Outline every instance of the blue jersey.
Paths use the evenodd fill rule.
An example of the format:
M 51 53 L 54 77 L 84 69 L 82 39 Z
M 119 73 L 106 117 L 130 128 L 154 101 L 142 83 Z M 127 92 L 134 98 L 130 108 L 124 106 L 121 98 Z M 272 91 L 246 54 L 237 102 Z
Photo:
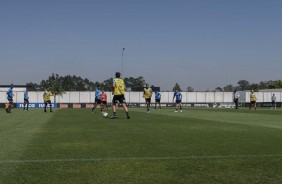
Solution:
M 182 94 L 180 92 L 176 92 L 175 91 L 174 96 L 176 99 L 177 100 L 182 100 Z
M 101 93 L 102 93 L 100 89 L 97 88 L 95 92 L 95 99 L 101 99 Z
M 161 93 L 160 92 L 156 92 L 155 95 L 155 99 L 161 99 Z
M 24 94 L 24 99 L 29 99 L 28 92 L 29 91 L 25 91 Z
M 13 89 L 11 88 L 10 87 L 7 93 L 8 97 L 6 98 L 11 99 L 13 98 Z

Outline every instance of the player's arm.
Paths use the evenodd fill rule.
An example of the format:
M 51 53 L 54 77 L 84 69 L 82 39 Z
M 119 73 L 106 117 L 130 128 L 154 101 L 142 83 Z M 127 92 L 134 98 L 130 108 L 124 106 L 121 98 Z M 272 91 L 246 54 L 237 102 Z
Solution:
M 173 102 L 176 96 L 176 93 L 174 93 L 173 100 Z
M 116 83 L 114 79 L 113 80 L 112 88 L 115 89 L 116 85 Z

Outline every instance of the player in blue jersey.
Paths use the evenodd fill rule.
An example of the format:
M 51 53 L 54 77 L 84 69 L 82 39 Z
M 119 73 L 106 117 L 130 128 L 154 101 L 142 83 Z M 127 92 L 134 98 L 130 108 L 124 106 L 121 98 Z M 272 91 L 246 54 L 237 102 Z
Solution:
M 26 87 L 26 91 L 24 93 L 24 109 L 22 110 L 27 111 L 28 111 L 29 107 L 29 99 L 28 90 Z
M 13 90 L 13 85 L 12 83 L 7 93 L 7 99 L 9 103 L 6 107 L 6 111 L 7 113 L 11 113 L 11 109 L 13 108 L 13 95 L 14 97 Z
M 178 91 L 176 90 L 173 97 L 173 102 L 176 97 L 176 101 L 174 102 L 176 102 L 175 107 L 175 112 L 178 112 L 178 105 L 180 108 L 180 112 L 182 112 L 182 103 L 181 105 L 182 101 L 182 94 Z
M 98 85 L 95 91 L 95 98 L 94 107 L 92 108 L 92 112 L 93 114 L 95 109 L 99 104 L 101 109 L 100 111 L 102 112 L 101 96 L 102 93 L 100 85 Z
M 161 108 L 161 102 L 160 104 L 161 98 L 161 93 L 158 91 L 156 91 L 155 94 L 155 111 L 157 107 L 157 104 L 159 104 L 159 111 Z

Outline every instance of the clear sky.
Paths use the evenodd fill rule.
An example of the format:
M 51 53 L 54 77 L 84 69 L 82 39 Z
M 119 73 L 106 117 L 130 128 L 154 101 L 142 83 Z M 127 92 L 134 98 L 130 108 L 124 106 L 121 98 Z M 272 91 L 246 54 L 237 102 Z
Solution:
M 176 81 L 184 89 L 190 86 L 201 90 L 210 89 L 230 83 L 234 84 L 242 78 L 252 82 L 281 79 L 282 59 L 282 0 L 276 0 L 23 0 L 0 0 L 0 84 L 8 84 L 12 82 L 16 84 L 23 84 L 30 81 L 37 82 L 47 78 L 51 73 L 58 73 L 62 75 L 73 74 L 88 78 L 93 81 L 102 81 L 113 76 L 116 71 L 121 71 L 121 56 L 122 48 L 125 48 L 124 64 L 125 76 L 144 76 L 149 83 L 159 86 L 164 90 L 171 90 Z

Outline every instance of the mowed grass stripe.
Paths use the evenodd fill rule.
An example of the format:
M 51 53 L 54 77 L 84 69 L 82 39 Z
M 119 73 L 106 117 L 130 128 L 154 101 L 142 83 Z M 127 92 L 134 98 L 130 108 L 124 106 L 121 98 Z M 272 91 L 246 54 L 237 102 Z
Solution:
M 16 164 L 27 163 L 25 164 L 34 163 L 40 163 L 61 162 L 90 162 L 111 161 L 143 161 L 150 160 L 154 161 L 159 160 L 183 160 L 204 159 L 221 159 L 236 158 L 234 159 L 243 158 L 249 158 L 278 157 L 282 157 L 282 154 L 278 155 L 213 155 L 207 156 L 209 155 L 197 156 L 176 157 L 142 157 L 136 158 L 138 157 L 118 158 L 84 158 L 64 159 L 60 159 L 40 160 L 0 160 L 0 164 Z
M 0 160 L 18 159 L 22 159 L 22 157 L 28 144 L 39 129 L 52 118 L 53 114 L 49 113 L 44 114 L 44 112 L 40 109 L 33 109 L 28 112 L 25 112 L 21 109 L 13 109 L 11 114 L 7 114 L 2 108 L 0 111 L 0 120 L 1 118 L 0 127 Z M 10 167 L 4 166 L 0 166 L 0 184 L 4 177 L 8 176 L 16 170 L 15 166 Z
M 265 109 L 260 109 L 256 111 L 250 111 L 245 108 L 241 108 L 240 110 L 228 109 L 195 109 L 191 108 L 187 109 L 184 109 L 183 113 L 179 112 L 175 114 L 173 109 L 164 108 L 160 111 L 151 110 L 153 114 L 159 114 L 169 116 L 180 117 L 184 117 L 212 121 L 227 123 L 240 124 L 254 126 L 258 126 L 267 128 L 271 128 L 282 129 L 282 110 L 280 109 L 275 110 Z M 133 111 L 142 112 L 142 110 L 135 108 L 131 110 Z

